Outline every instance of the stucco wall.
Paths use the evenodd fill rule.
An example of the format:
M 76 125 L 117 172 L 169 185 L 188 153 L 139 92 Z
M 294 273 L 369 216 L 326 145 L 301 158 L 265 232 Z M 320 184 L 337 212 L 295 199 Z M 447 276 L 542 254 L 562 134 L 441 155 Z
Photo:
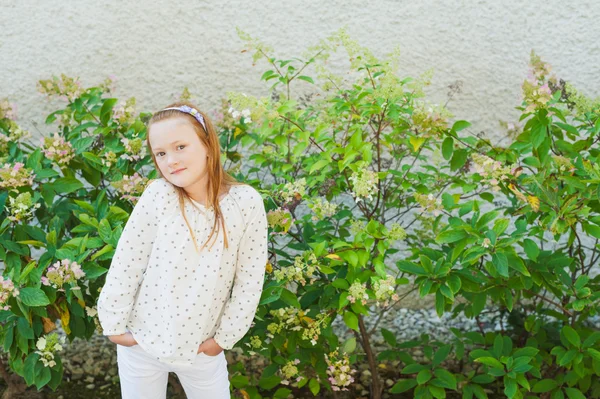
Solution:
M 235 33 L 235 25 L 271 44 L 281 56 L 297 56 L 308 46 L 345 25 L 359 42 L 381 57 L 399 44 L 402 50 L 402 74 L 414 76 L 432 67 L 437 71 L 429 91 L 431 101 L 445 103 L 448 84 L 463 80 L 463 92 L 450 102 L 449 107 L 456 117 L 474 122 L 474 131 L 485 130 L 488 137 L 502 139 L 498 119 L 509 120 L 518 114 L 513 108 L 520 103 L 520 85 L 526 74 L 529 52 L 534 48 L 559 76 L 571 81 L 590 96 L 600 96 L 600 3 L 593 1 L 566 2 L 534 0 L 526 3 L 521 1 L 393 1 L 377 0 L 372 2 L 295 0 L 272 3 L 243 0 L 224 2 L 191 1 L 175 2 L 101 0 L 97 1 L 22 1 L 0 0 L 0 98 L 8 96 L 18 107 L 21 124 L 37 135 L 50 131 L 43 124 L 44 116 L 53 109 L 35 90 L 36 81 L 61 73 L 79 76 L 84 85 L 97 84 L 110 74 L 117 75 L 118 97 L 136 96 L 139 110 L 153 110 L 166 104 L 186 85 L 200 100 L 200 106 L 206 109 L 214 108 L 227 91 L 242 91 L 256 95 L 267 95 L 267 85 L 259 81 L 265 61 L 252 68 L 251 55 L 240 53 L 242 43 Z

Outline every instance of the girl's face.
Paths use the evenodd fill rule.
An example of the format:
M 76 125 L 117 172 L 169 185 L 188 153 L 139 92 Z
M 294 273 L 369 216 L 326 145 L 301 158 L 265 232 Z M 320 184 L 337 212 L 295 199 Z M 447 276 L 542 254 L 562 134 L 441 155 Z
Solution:
M 186 119 L 180 118 L 174 118 L 157 122 L 152 124 L 148 133 L 150 145 L 160 171 L 164 178 L 174 185 L 186 189 L 187 193 L 201 190 L 206 186 L 207 170 L 207 149 L 198 136 L 194 129 Z

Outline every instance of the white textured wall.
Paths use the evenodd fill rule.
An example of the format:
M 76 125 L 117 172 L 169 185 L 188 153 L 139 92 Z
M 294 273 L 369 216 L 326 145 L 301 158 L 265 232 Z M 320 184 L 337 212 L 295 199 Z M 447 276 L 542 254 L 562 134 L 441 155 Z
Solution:
M 475 130 L 485 130 L 488 136 L 500 139 L 502 133 L 496 120 L 516 118 L 514 107 L 520 103 L 520 85 L 526 74 L 530 49 L 535 49 L 559 76 L 574 83 L 590 96 L 600 96 L 600 3 L 596 1 L 487 1 L 358 1 L 338 0 L 328 1 L 298 0 L 278 2 L 261 2 L 246 0 L 212 2 L 191 0 L 174 2 L 106 0 L 54 1 L 0 0 L 0 98 L 7 96 L 18 105 L 20 122 L 35 134 L 49 132 L 43 124 L 44 116 L 53 109 L 35 90 L 36 81 L 61 73 L 80 76 L 84 85 L 96 84 L 112 73 L 118 78 L 116 95 L 120 97 L 136 96 L 140 110 L 154 110 L 168 103 L 186 84 L 200 99 L 200 106 L 210 110 L 228 90 L 242 91 L 256 95 L 265 95 L 267 86 L 258 81 L 265 63 L 252 67 L 250 55 L 240 53 L 242 45 L 235 32 L 235 25 L 273 45 L 281 56 L 294 56 L 346 24 L 354 37 L 380 57 L 400 44 L 403 54 L 402 73 L 414 76 L 434 66 L 436 73 L 429 92 L 433 102 L 444 102 L 448 85 L 459 79 L 463 81 L 463 92 L 448 105 L 457 118 L 473 121 Z
M 463 80 L 463 92 L 448 105 L 456 117 L 474 122 L 474 131 L 485 130 L 486 135 L 500 141 L 502 136 L 497 119 L 509 120 L 518 116 L 514 107 L 520 104 L 520 86 L 526 75 L 530 50 L 535 49 L 560 77 L 572 82 L 590 96 L 600 96 L 600 4 L 596 1 L 574 2 L 533 0 L 529 2 L 470 1 L 370 1 L 340 0 L 328 1 L 298 0 L 279 2 L 258 2 L 254 0 L 240 0 L 233 2 L 204 2 L 192 0 L 177 2 L 97 0 L 64 1 L 26 1 L 0 0 L 0 98 L 7 96 L 17 104 L 20 124 L 37 135 L 51 131 L 43 123 L 45 116 L 55 108 L 36 92 L 36 81 L 61 73 L 80 77 L 85 86 L 99 83 L 110 74 L 117 75 L 117 97 L 137 97 L 139 110 L 151 111 L 165 105 L 186 86 L 200 99 L 199 105 L 207 109 L 215 107 L 227 91 L 242 91 L 256 95 L 267 95 L 267 86 L 258 80 L 265 67 L 264 60 L 253 68 L 249 54 L 241 54 L 242 44 L 235 32 L 235 25 L 272 45 L 281 57 L 293 57 L 346 24 L 354 38 L 381 57 L 400 44 L 402 51 L 402 73 L 415 76 L 432 67 L 437 71 L 429 92 L 433 102 L 445 102 L 448 85 L 457 80 Z M 431 303 L 414 297 L 406 300 L 403 306 L 418 307 Z

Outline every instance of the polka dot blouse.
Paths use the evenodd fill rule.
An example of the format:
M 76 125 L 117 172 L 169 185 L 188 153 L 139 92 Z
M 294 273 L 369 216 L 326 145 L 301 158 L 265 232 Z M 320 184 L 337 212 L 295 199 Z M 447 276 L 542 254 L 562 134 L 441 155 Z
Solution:
M 223 349 L 230 349 L 246 334 L 252 322 L 260 299 L 268 253 L 268 228 L 265 209 L 260 193 L 249 185 L 232 186 L 229 191 L 219 202 L 225 221 L 229 248 L 224 247 L 224 237 L 221 227 L 215 243 L 216 230 L 206 247 L 197 253 L 188 228 L 181 213 L 175 188 L 164 179 L 157 179 L 149 184 L 136 205 L 122 233 L 97 303 L 98 315 L 105 336 L 118 335 L 130 331 L 142 349 L 166 364 L 193 364 L 199 345 L 211 336 Z M 185 201 L 186 217 L 196 237 L 199 251 L 207 239 L 214 221 L 214 211 L 195 201 Z

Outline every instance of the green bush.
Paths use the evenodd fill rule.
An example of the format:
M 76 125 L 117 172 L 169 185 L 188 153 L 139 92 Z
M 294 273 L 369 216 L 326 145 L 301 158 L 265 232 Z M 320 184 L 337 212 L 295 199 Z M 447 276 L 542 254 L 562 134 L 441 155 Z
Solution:
M 599 165 L 600 101 L 589 100 L 563 81 L 549 75 L 549 66 L 532 53 L 530 77 L 523 83 L 522 126 L 509 126 L 512 143 L 504 149 L 472 134 L 466 121 L 449 122 L 452 116 L 444 107 L 427 104 L 423 91 L 429 76 L 414 80 L 397 77 L 397 53 L 382 61 L 340 31 L 309 50 L 303 59 L 277 59 L 266 45 L 239 31 L 256 62 L 263 58 L 269 67 L 262 76 L 274 93 L 269 99 L 231 92 L 217 121 L 228 172 L 241 170 L 242 160 L 250 168 L 234 177 L 249 182 L 265 195 L 271 234 L 270 259 L 264 289 L 254 325 L 238 346 L 246 352 L 269 360 L 260 377 L 248 373 L 241 364 L 231 366 L 233 386 L 247 397 L 286 397 L 307 388 L 316 396 L 322 390 L 336 392 L 352 387 L 355 363 L 365 361 L 371 369 L 371 397 L 381 398 L 380 363 L 399 360 L 403 363 L 390 394 L 409 392 L 416 398 L 442 398 L 453 394 L 468 398 L 500 394 L 510 398 L 600 398 L 600 333 L 588 320 L 598 312 L 600 279 L 594 276 L 600 233 L 600 169 Z M 148 180 L 156 176 L 144 147 L 146 113 L 134 114 L 135 99 L 119 104 L 111 95 L 110 82 L 83 90 L 76 81 L 65 76 L 38 83 L 42 92 L 67 99 L 66 106 L 48 116 L 47 123 L 59 122 L 55 136 L 45 138 L 42 147 L 26 142 L 6 103 L 0 111 L 1 192 L 0 257 L 5 265 L 0 314 L 3 341 L 11 369 L 39 388 L 59 386 L 63 371 L 58 352 L 61 346 L 52 330 L 59 318 L 69 340 L 90 337 L 99 326 L 94 305 L 129 211 Z M 478 318 L 484 309 L 511 314 L 503 331 L 457 331 L 445 342 L 431 341 L 426 334 L 419 340 L 401 342 L 388 330 L 376 331 L 384 337 L 388 349 L 377 353 L 372 343 L 374 331 L 366 327 L 365 318 L 382 318 L 412 292 L 434 298 L 436 312 Z M 326 69 L 328 58 L 341 46 L 351 62 L 347 82 Z M 331 324 L 339 316 L 354 336 L 341 341 Z M 430 361 L 417 363 L 410 351 L 418 346 Z M 296 94 L 297 89 L 316 93 L 308 97 Z

